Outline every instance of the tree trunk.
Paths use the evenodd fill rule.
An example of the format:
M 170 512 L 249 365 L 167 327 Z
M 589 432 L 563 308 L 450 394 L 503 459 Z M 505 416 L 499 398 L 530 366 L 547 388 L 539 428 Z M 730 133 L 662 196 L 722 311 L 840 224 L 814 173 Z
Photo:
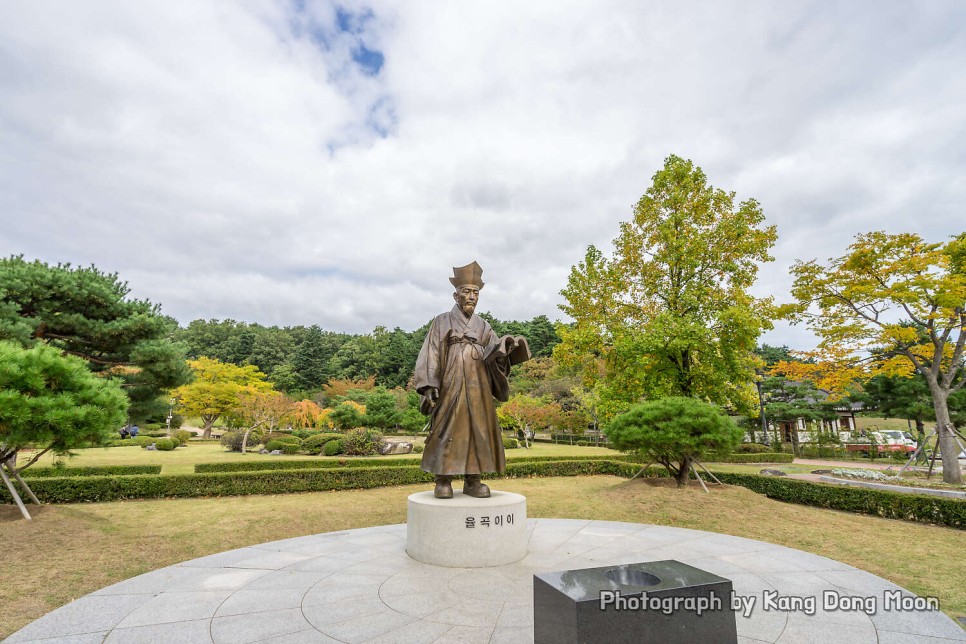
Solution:
M 692 459 L 688 456 L 682 459 L 679 465 L 679 469 L 676 476 L 677 486 L 679 488 L 685 488 L 688 483 Z
M 218 416 L 214 415 L 202 415 L 203 423 L 203 432 L 202 439 L 210 439 L 212 427 Z
M 247 442 L 249 435 L 253 428 L 247 428 L 243 436 L 243 439 L 241 449 L 241 454 L 245 454 L 247 450 Z
M 933 401 L 942 460 L 943 472 L 943 481 L 948 484 L 962 485 L 962 474 L 958 460 L 960 449 L 953 432 L 948 409 L 948 392 L 943 390 L 935 378 L 926 377 L 931 391 Z

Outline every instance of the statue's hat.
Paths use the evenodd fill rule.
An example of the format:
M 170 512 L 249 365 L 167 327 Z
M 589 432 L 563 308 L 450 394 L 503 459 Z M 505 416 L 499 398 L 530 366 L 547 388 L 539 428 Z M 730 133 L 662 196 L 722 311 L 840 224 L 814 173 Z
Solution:
M 482 279 L 482 268 L 475 260 L 471 263 L 461 267 L 453 267 L 454 276 L 448 279 L 454 287 L 459 288 L 466 285 L 473 285 L 480 289 L 484 286 Z

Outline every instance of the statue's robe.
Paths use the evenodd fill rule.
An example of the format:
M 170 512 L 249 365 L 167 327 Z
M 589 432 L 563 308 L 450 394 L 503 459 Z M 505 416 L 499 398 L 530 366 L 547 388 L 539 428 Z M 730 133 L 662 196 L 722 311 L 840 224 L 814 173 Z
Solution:
M 508 376 L 510 365 L 529 358 L 529 351 L 523 338 L 514 338 L 521 345 L 508 356 L 507 342 L 511 337 L 497 338 L 489 324 L 475 313 L 468 319 L 456 305 L 452 310 L 436 317 L 432 323 L 417 359 L 415 371 L 415 387 L 422 397 L 420 410 L 431 415 L 430 429 L 421 463 L 423 471 L 444 475 L 473 474 L 505 471 L 505 459 L 500 428 L 496 418 L 494 398 L 506 402 L 509 392 Z M 438 389 L 439 397 L 435 407 L 431 404 L 428 390 L 431 386 Z

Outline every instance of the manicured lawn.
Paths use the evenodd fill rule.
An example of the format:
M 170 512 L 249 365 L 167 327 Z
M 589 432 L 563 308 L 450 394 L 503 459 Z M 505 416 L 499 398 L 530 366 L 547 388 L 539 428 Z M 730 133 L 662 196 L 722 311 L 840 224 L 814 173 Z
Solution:
M 0 506 L 0 535 L 7 561 L 16 563 L 14 579 L 0 585 L 0 638 L 49 611 L 94 590 L 147 571 L 216 552 L 296 536 L 406 521 L 406 496 L 427 486 L 407 486 L 367 490 L 283 495 L 65 505 L 34 508 L 35 521 L 22 521 L 15 506 Z M 953 617 L 966 614 L 966 557 L 962 556 L 964 531 L 777 502 L 740 487 L 713 487 L 708 495 L 694 485 L 685 490 L 675 490 L 670 482 L 599 477 L 529 479 L 494 481 L 494 487 L 527 495 L 530 517 L 601 519 L 667 525 L 719 532 L 771 542 L 827 556 L 872 572 L 922 595 L 938 596 L 944 611 Z
M 315 457 L 304 454 L 287 456 L 283 455 L 265 455 L 253 453 L 228 452 L 218 443 L 189 443 L 188 446 L 171 451 L 149 451 L 136 446 L 82 449 L 76 450 L 76 456 L 64 460 L 68 467 L 83 467 L 117 465 L 161 464 L 163 474 L 180 474 L 193 472 L 194 464 L 271 460 L 340 459 L 348 458 L 344 456 L 328 457 Z M 609 449 L 590 447 L 583 447 L 545 443 L 537 443 L 529 450 L 522 448 L 507 450 L 507 459 L 518 459 L 536 456 L 615 455 L 620 453 Z M 54 458 L 48 453 L 32 467 L 47 467 L 53 464 Z M 411 437 L 391 437 L 392 441 L 411 441 Z M 21 463 L 28 461 L 29 453 L 21 456 Z M 357 458 L 387 458 L 375 456 Z M 412 458 L 418 458 L 419 454 L 411 454 Z M 423 439 L 416 441 L 421 444 Z

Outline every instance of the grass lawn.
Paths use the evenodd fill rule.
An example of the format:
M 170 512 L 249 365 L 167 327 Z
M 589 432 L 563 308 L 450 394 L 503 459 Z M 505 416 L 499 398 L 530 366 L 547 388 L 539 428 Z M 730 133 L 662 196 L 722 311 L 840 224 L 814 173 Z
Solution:
M 265 455 L 253 453 L 228 452 L 218 443 L 189 443 L 188 446 L 171 451 L 149 451 L 136 446 L 78 449 L 75 456 L 65 460 L 67 467 L 84 467 L 114 465 L 125 465 L 162 464 L 162 474 L 175 474 L 194 473 L 194 464 L 272 460 L 302 460 L 315 458 L 335 460 L 348 458 L 344 456 L 326 457 L 315 457 L 304 454 L 287 456 L 283 455 Z M 536 443 L 531 449 L 518 448 L 505 451 L 508 459 L 521 459 L 535 456 L 616 455 L 620 452 L 603 448 Z M 47 467 L 53 465 L 54 457 L 46 453 L 33 467 Z M 20 463 L 25 463 L 30 457 L 29 453 L 21 456 Z M 390 440 L 401 441 L 405 438 L 397 437 Z M 355 458 L 387 458 L 375 456 Z M 418 458 L 419 454 L 410 454 L 414 458 Z M 422 437 L 417 442 L 422 443 Z
M 376 525 L 406 522 L 406 496 L 428 486 L 406 486 L 368 490 L 261 496 L 62 505 L 33 508 L 34 522 L 21 521 L 16 506 L 0 506 L 0 535 L 7 561 L 16 563 L 15 578 L 0 586 L 0 639 L 47 612 L 85 594 L 140 573 L 212 553 L 289 537 Z M 834 558 L 890 580 L 919 594 L 938 596 L 944 611 L 954 617 L 966 614 L 966 557 L 962 557 L 963 531 L 894 520 L 889 520 L 773 501 L 741 487 L 714 487 L 708 496 L 693 485 L 687 490 L 676 490 L 670 481 L 633 480 L 601 476 L 595 477 L 508 480 L 495 482 L 497 488 L 527 495 L 530 517 L 602 519 L 657 524 L 720 532 L 780 544 Z

